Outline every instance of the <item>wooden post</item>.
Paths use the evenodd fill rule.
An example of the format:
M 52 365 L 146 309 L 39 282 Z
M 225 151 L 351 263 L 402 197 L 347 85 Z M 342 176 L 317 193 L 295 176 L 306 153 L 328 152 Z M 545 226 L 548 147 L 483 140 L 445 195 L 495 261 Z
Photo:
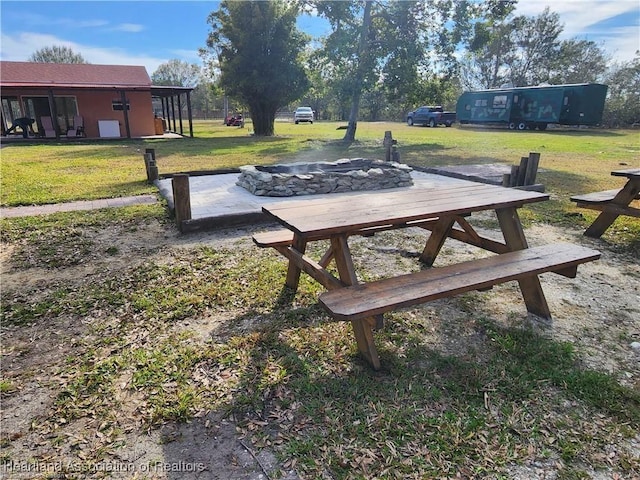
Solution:
M 158 168 L 154 159 L 151 153 L 144 153 L 144 159 L 148 183 L 152 183 L 159 178 Z
M 158 168 L 156 164 L 155 160 L 150 160 L 149 163 L 148 177 L 148 181 L 149 183 L 153 183 L 154 181 L 158 180 L 159 175 Z
M 155 149 L 151 148 L 147 148 L 143 156 L 146 168 L 147 178 L 148 183 L 152 183 L 157 180 L 159 176 L 157 164 L 156 165 Z
M 524 180 L 525 182 L 525 175 L 527 170 L 528 158 L 529 157 L 521 157 L 520 164 L 518 170 L 518 174 L 515 186 L 521 186 L 525 185 Z
M 385 148 L 385 161 L 390 162 L 392 158 L 392 144 L 393 146 L 392 132 L 390 131 L 385 131 L 384 137 L 383 144 Z
M 515 187 L 517 185 L 518 173 L 519 168 L 518 165 L 512 165 L 511 167 L 510 180 L 509 186 L 511 187 Z
M 394 139 L 394 143 L 392 146 L 391 159 L 393 162 L 400 163 L 400 154 L 397 148 L 396 142 Z
M 506 173 L 508 174 L 503 174 L 502 181 L 502 186 L 505 187 L 510 187 L 511 175 L 510 173 Z
M 143 156 L 145 164 L 145 168 L 148 182 L 150 178 L 150 169 L 149 171 L 150 164 L 152 161 L 152 155 L 148 153 L 145 153 Z
M 172 185 L 175 217 L 178 227 L 182 232 L 182 222 L 191 219 L 190 189 L 189 184 L 189 174 L 175 174 L 172 179 Z
M 532 185 L 535 183 L 540 157 L 540 153 L 531 152 L 529 155 L 528 160 L 526 172 L 524 180 L 524 185 Z

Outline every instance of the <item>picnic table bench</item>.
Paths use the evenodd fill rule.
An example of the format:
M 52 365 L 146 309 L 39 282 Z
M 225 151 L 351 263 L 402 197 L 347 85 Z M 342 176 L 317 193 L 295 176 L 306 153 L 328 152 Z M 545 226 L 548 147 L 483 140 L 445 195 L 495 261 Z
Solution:
M 386 313 L 393 310 L 420 304 L 474 290 L 483 290 L 508 281 L 522 279 L 550 271 L 575 279 L 578 264 L 599 259 L 599 252 L 586 248 L 566 243 L 548 245 L 511 252 L 495 256 L 417 272 L 325 292 L 318 297 L 320 302 L 337 320 L 355 320 Z
M 287 201 L 263 207 L 263 211 L 285 227 L 276 231 L 256 234 L 253 241 L 259 246 L 274 248 L 289 260 L 285 285 L 295 291 L 303 270 L 328 290 L 319 297 L 320 304 L 337 320 L 351 321 L 359 352 L 376 369 L 380 369 L 380 361 L 373 339 L 373 330 L 382 327 L 383 314 L 396 309 L 418 304 L 476 289 L 481 290 L 512 280 L 518 281 L 527 310 L 544 318 L 552 317 L 537 275 L 546 272 L 553 272 L 575 278 L 578 265 L 599 258 L 599 252 L 574 245 L 560 244 L 529 248 L 516 210 L 526 204 L 548 200 L 548 195 L 531 191 L 516 190 L 497 186 L 465 182 L 459 185 L 425 189 L 413 188 L 390 191 L 326 196 L 316 199 Z M 430 231 L 419 259 L 429 268 L 433 265 L 446 239 L 453 238 L 497 254 L 492 256 L 361 284 L 358 279 L 348 243 L 349 236 L 374 234 L 381 231 L 413 226 Z M 468 219 L 474 212 L 495 210 L 504 241 L 498 241 L 479 234 Z M 318 262 L 306 254 L 307 243 L 326 240 L 330 245 Z M 337 277 L 327 268 L 333 260 L 338 273 Z
M 596 219 L 586 230 L 584 234 L 589 237 L 598 238 L 607 230 L 620 215 L 640 217 L 640 209 L 631 206 L 631 202 L 640 198 L 640 168 L 632 169 L 611 171 L 611 175 L 615 176 L 626 177 L 628 182 L 621 188 L 578 195 L 570 196 L 571 201 L 576 202 L 577 207 L 596 210 L 601 212 Z

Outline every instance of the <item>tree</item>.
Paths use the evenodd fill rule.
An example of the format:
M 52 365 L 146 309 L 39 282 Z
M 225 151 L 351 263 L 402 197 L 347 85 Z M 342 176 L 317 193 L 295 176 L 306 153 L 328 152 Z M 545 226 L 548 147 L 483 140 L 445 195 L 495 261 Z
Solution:
M 609 86 L 608 96 L 603 117 L 603 123 L 610 126 L 628 126 L 640 123 L 640 51 L 637 51 L 634 59 L 614 66 L 607 76 L 605 81 Z
M 604 51 L 602 47 L 591 41 L 585 40 L 572 39 L 562 41 L 556 55 L 550 63 L 547 83 L 555 84 L 565 84 L 595 82 L 602 81 L 603 76 L 606 71 L 610 59 Z
M 151 77 L 152 83 L 156 85 L 168 86 L 195 87 L 202 81 L 202 73 L 200 67 L 195 64 L 191 64 L 177 59 L 173 59 L 160 65 L 154 72 Z
M 217 54 L 219 61 L 221 87 L 227 94 L 248 106 L 256 135 L 270 136 L 274 134 L 275 115 L 278 109 L 301 97 L 309 89 L 309 82 L 301 61 L 302 52 L 309 38 L 294 26 L 299 12 L 297 5 L 284 0 L 264 1 L 238 1 L 224 0 L 217 11 L 211 13 L 208 19 L 212 29 L 207 40 L 207 47 Z
M 523 16 L 517 17 L 511 22 L 511 30 L 513 41 L 513 49 L 505 58 L 509 71 L 509 77 L 514 87 L 533 85 L 548 81 L 548 72 L 553 61 L 556 57 L 560 44 L 558 38 L 563 30 L 558 13 L 551 13 L 548 7 L 537 17 L 527 17 Z
M 559 37 L 563 30 L 558 14 L 551 12 L 548 8 L 536 17 L 519 16 L 515 17 L 507 17 L 497 22 L 486 21 L 477 23 L 474 27 L 474 35 L 468 45 L 468 52 L 463 62 L 462 75 L 465 86 L 470 89 L 478 88 L 497 88 L 505 84 L 518 87 L 548 83 L 554 84 L 591 82 L 599 79 L 606 69 L 607 58 L 602 48 L 592 41 L 573 39 L 560 41 Z
M 322 64 L 338 93 L 349 97 L 349 116 L 344 141 L 355 141 L 360 104 L 363 95 L 381 89 L 385 91 L 388 100 L 406 99 L 411 91 L 415 89 L 423 75 L 430 71 L 453 72 L 455 65 L 455 48 L 468 33 L 470 20 L 477 10 L 471 1 L 461 0 L 456 2 L 388 1 L 358 0 L 340 1 L 308 0 L 306 4 L 328 20 L 332 26 L 332 33 L 324 39 L 320 55 L 323 59 Z
M 478 23 L 474 28 L 474 38 L 461 61 L 461 79 L 464 87 L 470 90 L 496 88 L 507 82 L 503 56 L 505 50 L 511 48 L 511 40 L 508 34 L 508 29 L 503 25 L 496 25 L 490 26 Z
M 220 97 L 218 89 L 213 83 L 207 80 L 204 80 L 197 85 L 191 93 L 191 103 L 193 111 L 193 115 L 197 117 L 207 118 L 211 117 L 216 110 L 221 110 L 224 106 L 224 100 Z
M 79 53 L 75 53 L 71 48 L 63 46 L 54 45 L 50 47 L 45 47 L 34 52 L 28 59 L 30 62 L 45 63 L 84 64 L 89 64 Z

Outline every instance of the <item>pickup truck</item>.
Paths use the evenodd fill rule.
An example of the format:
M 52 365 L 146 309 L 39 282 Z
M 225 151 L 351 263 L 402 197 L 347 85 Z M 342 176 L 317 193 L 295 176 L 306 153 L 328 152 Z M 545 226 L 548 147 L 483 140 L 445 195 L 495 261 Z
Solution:
M 309 107 L 298 107 L 294 114 L 294 120 L 295 124 L 299 124 L 301 122 L 308 122 L 312 124 L 314 119 L 314 114 L 313 110 Z
M 430 127 L 434 127 L 443 123 L 446 127 L 450 127 L 456 120 L 456 112 L 445 112 L 441 106 L 423 106 L 407 114 L 407 125 L 412 126 L 418 124 L 423 125 L 427 125 Z

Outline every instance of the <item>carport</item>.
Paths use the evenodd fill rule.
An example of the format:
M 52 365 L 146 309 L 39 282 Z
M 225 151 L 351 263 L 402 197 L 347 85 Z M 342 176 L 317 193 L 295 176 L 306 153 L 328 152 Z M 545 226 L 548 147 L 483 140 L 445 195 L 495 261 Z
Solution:
M 166 122 L 166 129 L 184 136 L 183 119 L 183 111 L 186 107 L 186 114 L 188 122 L 189 132 L 189 136 L 193 138 L 193 124 L 191 102 L 190 94 L 193 88 L 189 87 L 167 86 L 157 86 L 153 85 L 151 89 L 152 98 L 160 100 L 162 112 L 161 116 Z

